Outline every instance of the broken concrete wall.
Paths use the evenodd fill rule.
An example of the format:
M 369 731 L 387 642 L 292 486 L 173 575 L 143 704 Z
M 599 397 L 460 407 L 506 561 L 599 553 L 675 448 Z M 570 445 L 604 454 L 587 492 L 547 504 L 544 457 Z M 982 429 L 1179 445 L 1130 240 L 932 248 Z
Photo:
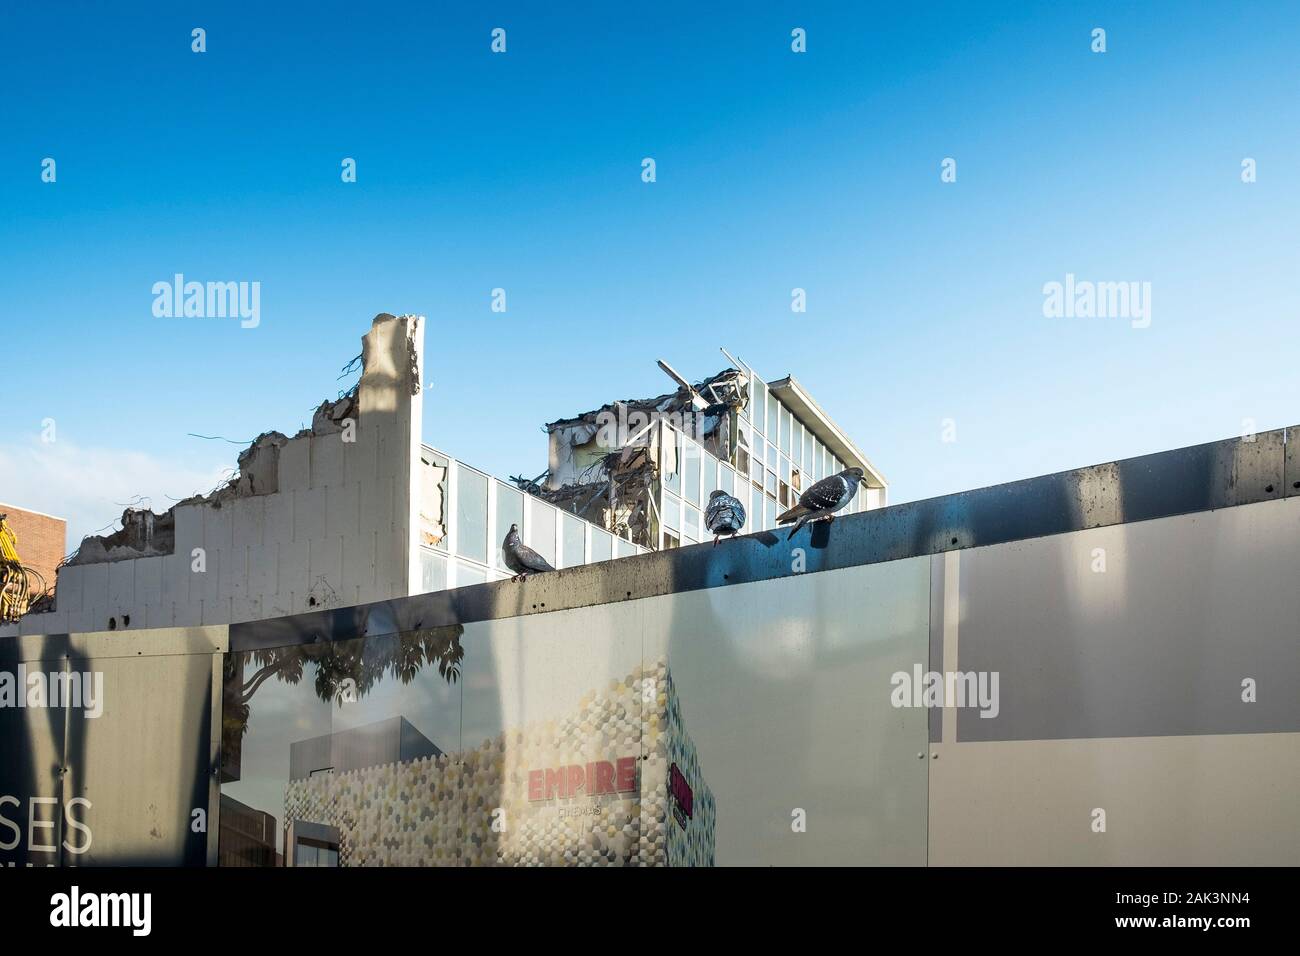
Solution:
M 437 548 L 446 537 L 448 530 L 448 522 L 446 510 L 449 461 L 428 449 L 423 449 L 421 455 L 421 467 L 419 490 L 419 540 L 422 545 Z
M 316 409 L 311 427 L 291 437 L 267 431 L 240 454 L 238 474 L 209 495 L 185 499 L 163 515 L 133 509 L 123 516 L 124 528 L 110 536 L 86 538 L 74 559 L 58 571 L 54 611 L 26 616 L 20 624 L 21 633 L 54 633 L 148 627 L 224 624 L 295 613 L 319 607 L 383 600 L 412 593 L 413 577 L 418 585 L 419 460 L 421 416 L 422 317 L 380 314 L 363 340 L 361 380 L 353 391 Z
M 170 554 L 174 551 L 175 518 L 173 509 L 159 515 L 147 509 L 126 509 L 121 518 L 122 528 L 113 534 L 102 536 L 91 536 L 84 539 L 79 549 L 69 561 L 70 565 L 108 562 L 150 556 Z

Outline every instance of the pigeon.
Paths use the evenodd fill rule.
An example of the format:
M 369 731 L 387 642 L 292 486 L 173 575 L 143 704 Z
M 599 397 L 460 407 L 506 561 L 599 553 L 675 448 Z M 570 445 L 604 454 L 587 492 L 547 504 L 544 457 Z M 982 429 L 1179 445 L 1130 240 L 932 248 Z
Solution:
M 736 535 L 744 525 L 746 515 L 742 503 L 736 498 L 721 490 L 715 490 L 711 494 L 705 509 L 704 518 L 706 528 L 715 534 L 715 548 L 721 535 Z
M 529 573 L 539 573 L 556 570 L 540 554 L 523 544 L 516 524 L 512 524 L 508 533 L 502 544 L 502 549 L 505 562 L 508 568 L 516 573 L 512 580 L 517 581 L 525 580 Z
M 793 521 L 797 522 L 788 536 L 787 541 L 808 521 L 832 520 L 834 513 L 842 509 L 853 499 L 861 482 L 865 480 L 863 469 L 852 467 L 837 474 L 819 480 L 802 493 L 797 505 L 778 516 L 777 523 L 784 524 Z

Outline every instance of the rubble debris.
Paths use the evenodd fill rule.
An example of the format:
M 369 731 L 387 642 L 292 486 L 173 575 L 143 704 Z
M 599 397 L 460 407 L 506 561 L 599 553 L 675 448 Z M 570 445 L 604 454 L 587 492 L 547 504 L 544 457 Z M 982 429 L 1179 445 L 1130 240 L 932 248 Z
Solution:
M 343 430 L 348 419 L 355 422 L 359 413 L 358 404 L 358 386 L 355 387 L 335 401 L 326 400 L 314 411 L 311 428 L 300 431 L 296 437 L 312 434 L 319 435 L 339 432 Z
M 85 537 L 78 549 L 64 564 L 71 565 L 100 563 L 144 557 L 165 555 L 174 553 L 174 507 L 160 515 L 147 508 L 128 508 L 123 512 L 121 529 L 109 535 Z
M 676 391 L 651 398 L 617 401 L 575 417 L 554 421 L 545 426 L 551 438 L 549 468 L 535 479 L 512 476 L 511 480 L 524 491 L 646 547 L 657 548 L 658 516 L 653 510 L 654 488 L 659 476 L 659 447 L 662 430 L 651 426 L 663 420 L 700 443 L 711 454 L 724 461 L 735 461 L 738 441 L 743 442 L 736 424 L 736 414 L 749 402 L 749 377 L 732 367 L 691 386 L 681 385 Z M 664 449 L 670 468 L 675 458 L 675 449 Z

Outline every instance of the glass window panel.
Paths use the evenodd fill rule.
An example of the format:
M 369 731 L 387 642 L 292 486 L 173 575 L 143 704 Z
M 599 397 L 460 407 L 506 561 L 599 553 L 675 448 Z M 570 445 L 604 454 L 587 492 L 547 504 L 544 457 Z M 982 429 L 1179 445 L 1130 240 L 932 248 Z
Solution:
M 764 466 L 765 450 L 765 444 L 761 443 L 756 447 L 754 456 L 751 460 L 750 477 L 752 481 L 762 482 L 762 474 Z
M 676 493 L 681 493 L 681 448 L 680 436 L 675 430 L 665 426 L 661 436 L 661 473 L 663 477 L 663 484 L 665 488 Z
M 765 489 L 769 495 L 775 495 L 777 488 L 777 477 L 775 473 L 767 470 L 765 478 Z
M 780 462 L 780 470 L 779 474 L 781 481 L 788 484 L 790 481 L 792 465 L 789 459 L 782 455 Z
M 665 531 L 663 534 L 663 544 L 662 546 L 664 550 L 675 548 L 680 546 L 680 541 L 676 536 L 669 532 Z
M 766 393 L 766 414 L 767 428 L 765 433 L 770 442 L 775 442 L 778 440 L 779 403 L 769 390 Z
M 812 472 L 815 468 L 815 448 L 816 442 L 811 430 L 805 429 L 803 439 L 803 452 L 802 463 L 804 472 Z
M 553 507 L 543 504 L 536 500 L 530 500 L 530 517 L 526 530 L 525 543 L 540 554 L 554 567 L 556 561 L 555 548 L 556 511 Z
M 767 434 L 766 421 L 766 404 L 767 392 L 765 384 L 754 378 L 752 385 L 751 409 L 752 413 L 751 418 L 757 431 L 765 435 Z
M 462 466 L 457 468 L 457 507 L 456 549 L 458 554 L 482 562 L 487 563 L 487 500 L 488 478 L 483 475 Z
M 563 553 L 561 567 L 573 567 L 585 563 L 585 526 L 582 521 L 571 515 L 562 515 Z
M 683 464 L 682 468 L 683 498 L 697 505 L 700 503 L 700 491 L 702 468 L 702 461 L 701 456 L 703 452 L 700 446 L 691 440 L 683 440 Z
M 730 467 L 724 466 L 720 466 L 719 471 L 718 488 L 731 495 L 734 495 L 734 485 L 735 473 Z
M 791 451 L 792 443 L 792 416 L 790 412 L 786 407 L 782 405 L 779 410 L 781 423 L 780 432 L 781 449 L 788 455 Z
M 637 550 L 633 544 L 625 539 L 621 538 L 615 539 L 617 557 L 626 557 L 636 554 Z
M 682 528 L 683 534 L 687 537 L 698 541 L 701 531 L 701 514 L 700 510 L 690 505 L 686 505 L 683 510 L 683 517 Z
M 767 467 L 774 472 L 777 468 L 778 453 L 776 444 L 768 443 L 766 447 L 766 451 Z
M 456 587 L 485 583 L 487 579 L 487 569 L 481 568 L 464 561 L 456 561 Z
M 753 524 L 752 531 L 762 530 L 767 526 L 763 524 L 764 506 L 764 496 L 761 489 L 755 486 L 751 486 L 751 500 L 749 512 L 749 516 Z
M 791 450 L 790 454 L 793 465 L 797 468 L 802 465 L 803 455 L 804 427 L 800 420 L 794 419 L 791 443 Z
M 680 500 L 671 495 L 664 494 L 661 507 L 661 521 L 663 529 L 674 531 L 680 531 Z
M 496 526 L 498 541 L 494 542 L 492 549 L 495 563 L 498 567 L 505 568 L 500 546 L 512 525 L 517 525 L 521 530 L 524 526 L 523 513 L 523 493 L 515 489 L 511 488 L 499 482 L 494 482 L 496 486 Z
M 767 497 L 765 500 L 765 519 L 768 528 L 775 528 L 777 525 L 776 521 L 777 511 L 777 503 L 773 498 Z
M 719 487 L 719 472 L 722 466 L 711 454 L 705 453 L 702 464 L 703 468 L 702 502 L 706 504 L 711 493 Z
M 422 592 L 440 591 L 447 588 L 447 560 L 445 556 L 427 550 L 422 548 L 420 552 Z
M 613 540 L 612 535 L 602 529 L 591 528 L 591 550 L 590 561 L 595 562 L 609 560 L 612 556 L 612 546 Z

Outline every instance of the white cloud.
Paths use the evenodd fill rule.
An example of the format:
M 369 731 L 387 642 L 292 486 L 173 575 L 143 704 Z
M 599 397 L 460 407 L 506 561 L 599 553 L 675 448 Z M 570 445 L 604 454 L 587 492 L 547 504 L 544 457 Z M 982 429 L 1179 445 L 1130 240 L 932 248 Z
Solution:
M 113 448 L 83 448 L 63 439 L 46 444 L 34 439 L 25 443 L 0 443 L 0 502 L 65 518 L 68 522 L 67 551 L 73 551 L 87 534 L 107 533 L 120 527 L 120 516 L 128 505 L 149 506 L 160 513 L 171 507 L 176 499 L 211 491 L 235 466 L 233 453 L 228 464 L 205 467 L 191 463 L 165 462 L 143 452 Z M 213 458 L 211 450 L 205 450 L 204 458 Z

